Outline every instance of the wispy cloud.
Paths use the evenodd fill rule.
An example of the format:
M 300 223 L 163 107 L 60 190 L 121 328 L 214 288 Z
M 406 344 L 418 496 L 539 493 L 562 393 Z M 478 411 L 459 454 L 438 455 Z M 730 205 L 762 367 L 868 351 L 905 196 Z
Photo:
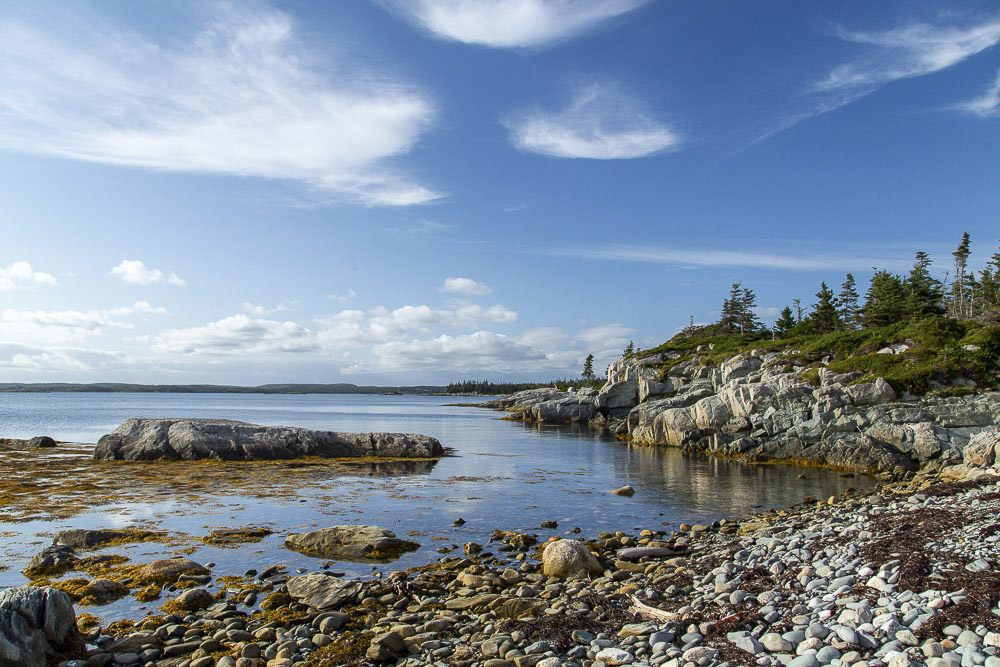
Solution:
M 177 171 L 214 173 L 296 181 L 317 192 L 318 196 L 368 205 L 410 205 L 434 200 L 438 194 L 392 171 L 385 160 L 409 152 L 434 116 L 432 101 L 412 87 L 393 82 L 354 63 L 346 67 L 336 63 L 320 69 L 287 15 L 259 4 L 235 6 L 217 3 L 209 20 L 184 42 L 159 41 L 81 10 L 69 20 L 61 16 L 23 18 L 12 5 L 0 10 L 0 146 L 9 150 L 101 163 Z M 73 8 L 59 7 L 58 13 L 74 12 Z
M 350 300 L 356 298 L 357 294 L 355 290 L 350 289 L 344 294 L 330 294 L 329 298 L 334 301 L 341 302 Z
M 428 30 L 438 38 L 496 48 L 539 48 L 570 38 L 593 29 L 602 23 L 631 11 L 644 4 L 648 0 L 381 0 L 382 4 Z
M 655 263 L 697 267 L 745 267 L 804 270 L 867 270 L 874 266 L 894 269 L 903 267 L 907 264 L 899 260 L 846 254 L 836 255 L 813 253 L 778 254 L 762 252 L 661 247 L 645 245 L 610 245 L 590 248 L 585 247 L 549 250 L 546 254 L 596 260 Z
M 494 292 L 492 288 L 485 284 L 469 278 L 461 277 L 450 277 L 445 279 L 444 283 L 439 287 L 439 291 L 474 296 L 486 295 Z
M 160 283 L 165 283 L 176 286 L 183 286 L 186 282 L 174 273 L 166 273 L 158 269 L 146 267 L 142 261 L 136 260 L 124 260 L 119 264 L 110 270 L 109 275 L 117 277 L 125 283 L 145 286 Z
M 65 372 L 117 369 L 125 366 L 127 362 L 126 356 L 120 352 L 66 347 L 43 347 L 14 343 L 0 342 L 0 367 L 20 372 L 44 372 L 57 373 L 56 378 L 62 379 Z
M 316 351 L 318 346 L 314 332 L 296 323 L 288 321 L 283 322 L 249 317 L 243 314 L 237 314 L 203 326 L 165 331 L 157 336 L 152 348 L 157 353 L 217 356 L 229 356 L 251 354 L 300 353 Z
M 679 136 L 660 122 L 652 119 L 637 101 L 611 87 L 593 85 L 580 91 L 567 107 L 558 111 L 526 110 L 514 113 L 502 121 L 511 132 L 511 140 L 518 149 L 534 153 L 565 158 L 620 159 L 640 158 L 676 148 L 680 142 Z
M 58 283 L 52 274 L 34 271 L 30 263 L 21 260 L 5 267 L 0 266 L 0 291 L 11 291 L 25 289 L 31 289 L 35 287 L 45 285 L 54 286 Z
M 987 89 L 980 96 L 956 105 L 957 109 L 983 117 L 994 116 L 1000 114 L 1000 72 L 997 77 Z

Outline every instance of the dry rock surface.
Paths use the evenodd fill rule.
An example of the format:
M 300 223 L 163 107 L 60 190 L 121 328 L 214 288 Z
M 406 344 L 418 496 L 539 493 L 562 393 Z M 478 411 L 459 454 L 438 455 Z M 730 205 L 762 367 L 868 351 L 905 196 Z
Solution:
M 957 397 L 922 398 L 899 396 L 884 378 L 864 378 L 858 373 L 837 374 L 824 367 L 812 370 L 814 378 L 805 373 L 806 369 L 780 353 L 755 350 L 714 365 L 698 357 L 684 358 L 675 352 L 620 359 L 609 367 L 607 383 L 598 391 L 561 392 L 550 388 L 525 391 L 479 405 L 513 413 L 511 418 L 550 424 L 581 423 L 608 429 L 638 445 L 674 447 L 755 461 L 788 460 L 872 473 L 900 479 L 919 470 L 949 471 L 960 477 L 971 467 L 996 465 L 995 449 L 1000 439 L 1000 392 L 983 392 Z

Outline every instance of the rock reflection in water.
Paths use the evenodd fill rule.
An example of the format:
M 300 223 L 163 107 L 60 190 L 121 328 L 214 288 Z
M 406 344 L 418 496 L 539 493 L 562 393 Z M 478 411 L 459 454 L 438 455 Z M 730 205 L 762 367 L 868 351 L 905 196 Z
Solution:
M 343 461 L 344 473 L 353 476 L 375 478 L 393 477 L 419 475 L 428 475 L 439 461 L 438 459 L 414 459 L 412 460 L 358 461 Z

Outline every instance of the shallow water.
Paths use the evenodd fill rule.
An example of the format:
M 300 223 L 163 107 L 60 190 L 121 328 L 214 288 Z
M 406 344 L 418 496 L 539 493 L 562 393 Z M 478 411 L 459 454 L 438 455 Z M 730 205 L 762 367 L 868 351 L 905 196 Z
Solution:
M 477 408 L 445 406 L 445 397 L 339 395 L 167 394 L 0 394 L 0 438 L 49 435 L 59 440 L 91 443 L 129 417 L 209 417 L 341 431 L 387 431 L 418 432 L 437 437 L 454 455 L 438 460 L 386 466 L 363 465 L 346 471 L 302 473 L 301 483 L 285 475 L 279 483 L 295 486 L 269 496 L 269 480 L 260 480 L 264 493 L 250 493 L 242 486 L 223 487 L 195 498 L 171 494 L 168 480 L 157 481 L 157 464 L 136 464 L 158 492 L 134 495 L 140 499 L 87 508 L 71 518 L 34 520 L 0 526 L 0 550 L 9 569 L 0 572 L 0 588 L 25 583 L 19 569 L 61 529 L 140 525 L 190 536 L 182 545 L 150 543 L 114 547 L 105 553 L 123 553 L 138 563 L 172 555 L 182 546 L 195 548 L 189 557 L 200 562 L 215 561 L 214 575 L 233 575 L 279 563 L 294 571 L 298 568 L 314 569 L 323 562 L 282 548 L 284 534 L 344 523 L 380 525 L 423 545 L 389 566 L 338 562 L 333 567 L 352 576 L 422 564 L 439 557 L 435 549 L 458 547 L 470 540 L 484 544 L 494 529 L 530 531 L 542 538 L 577 527 L 590 537 L 601 531 L 675 528 L 680 523 L 706 523 L 719 518 L 744 516 L 760 508 L 781 508 L 800 502 L 806 496 L 825 497 L 842 494 L 849 486 L 863 491 L 874 483 L 865 476 L 846 478 L 834 472 L 781 465 L 752 465 L 667 450 L 635 447 L 582 427 L 543 427 L 499 420 L 500 413 Z M 258 543 L 231 548 L 212 547 L 196 540 L 213 528 L 265 525 L 277 532 Z M 158 602 L 142 605 L 129 598 L 95 611 L 104 617 L 136 616 L 156 610 Z M 632 499 L 610 495 L 609 490 L 629 483 L 637 491 Z M 537 528 L 544 520 L 559 521 L 556 532 Z M 452 525 L 459 516 L 466 521 L 460 528 Z

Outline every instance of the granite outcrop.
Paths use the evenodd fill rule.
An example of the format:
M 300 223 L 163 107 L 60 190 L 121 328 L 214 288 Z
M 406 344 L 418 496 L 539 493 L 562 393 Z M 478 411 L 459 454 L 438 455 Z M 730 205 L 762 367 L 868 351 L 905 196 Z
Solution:
M 420 434 L 394 433 L 342 433 L 281 426 L 261 426 L 238 421 L 198 419 L 154 419 L 132 418 L 125 421 L 111 433 L 101 437 L 95 449 L 94 458 L 108 460 L 191 460 L 206 459 L 229 460 L 268 460 L 291 459 L 309 456 L 328 458 L 356 457 L 431 458 L 443 455 L 443 447 L 436 438 Z
M 960 477 L 972 470 L 997 467 L 1000 456 L 1000 392 L 986 391 L 960 396 L 919 397 L 899 395 L 885 379 L 854 373 L 836 373 L 824 366 L 805 368 L 779 352 L 753 350 L 714 364 L 699 356 L 683 357 L 675 352 L 619 359 L 609 367 L 607 383 L 599 390 L 561 392 L 554 389 L 527 390 L 483 405 L 512 412 L 512 418 L 549 424 L 580 423 L 607 429 L 636 445 L 674 447 L 755 461 L 786 461 L 901 477 L 918 470 L 941 471 Z

